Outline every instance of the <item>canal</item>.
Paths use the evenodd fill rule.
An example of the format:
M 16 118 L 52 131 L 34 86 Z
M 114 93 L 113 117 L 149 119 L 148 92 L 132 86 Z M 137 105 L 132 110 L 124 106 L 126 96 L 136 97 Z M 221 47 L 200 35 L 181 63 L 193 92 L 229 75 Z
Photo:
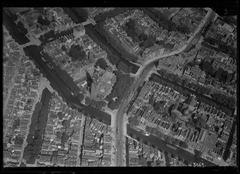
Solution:
M 206 160 L 201 158 L 197 158 L 192 154 L 189 152 L 177 147 L 175 148 L 170 148 L 172 147 L 167 145 L 169 144 L 167 143 L 163 140 L 153 135 L 146 136 L 141 132 L 134 129 L 128 125 L 127 126 L 127 134 L 132 137 L 136 139 L 136 138 L 141 140 L 146 144 L 150 144 L 155 147 L 162 151 L 179 156 L 181 158 L 189 162 L 194 162 L 203 163 L 207 166 L 214 166 L 216 165 Z M 172 145 L 172 146 L 176 147 L 173 145 Z
M 86 106 L 81 103 L 83 96 L 78 89 L 70 77 L 62 70 L 53 63 L 51 61 L 49 57 L 45 55 L 46 54 L 41 55 L 40 51 L 41 53 L 42 48 L 38 46 L 31 45 L 24 48 L 24 51 L 29 58 L 34 61 L 36 65 L 47 79 L 49 80 L 51 85 L 63 98 L 68 105 L 78 110 L 86 115 L 96 119 L 108 125 L 112 124 L 111 123 L 111 116 L 108 114 L 91 106 Z M 44 56 L 45 61 L 46 60 L 48 61 L 46 62 L 41 58 Z
M 7 9 L 3 9 L 2 14 L 3 25 L 5 26 L 12 37 L 18 44 L 22 45 L 28 43 L 30 40 L 26 37 L 27 31 L 24 27 L 22 23 L 20 22 L 19 21 L 16 25 L 15 21 L 17 20 L 17 16 L 14 14 L 10 12 L 11 11 Z

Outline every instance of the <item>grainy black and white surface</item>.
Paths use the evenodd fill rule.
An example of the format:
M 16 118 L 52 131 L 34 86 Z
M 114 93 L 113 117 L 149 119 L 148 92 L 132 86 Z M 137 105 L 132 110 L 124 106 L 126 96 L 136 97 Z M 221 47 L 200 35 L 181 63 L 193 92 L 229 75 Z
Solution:
M 203 167 L 207 166 L 237 166 L 237 72 L 237 16 L 233 14 L 231 10 L 224 9 L 196 7 L 192 8 L 176 7 L 172 8 L 154 7 L 126 7 L 122 8 L 114 7 L 91 7 L 87 8 L 79 7 L 5 7 L 3 11 L 3 153 L 3 167 L 8 169 L 31 167 L 54 169 L 56 167 L 118 167 L 156 166 L 160 167 L 183 166 Z

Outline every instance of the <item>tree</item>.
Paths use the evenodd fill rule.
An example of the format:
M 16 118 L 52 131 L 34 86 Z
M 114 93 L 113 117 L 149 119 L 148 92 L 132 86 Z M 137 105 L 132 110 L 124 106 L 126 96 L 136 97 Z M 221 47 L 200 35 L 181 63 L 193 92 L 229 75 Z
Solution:
M 17 137 L 16 135 L 15 144 L 22 145 L 24 140 L 23 139 L 22 137 L 18 135 Z
M 69 55 L 72 59 L 74 61 L 78 60 L 82 61 L 86 59 L 87 57 L 87 56 L 84 50 L 83 51 L 83 47 L 78 45 L 72 45 L 70 49 L 68 55 L 69 53 Z
M 216 71 L 216 75 L 214 76 L 219 80 L 217 81 L 224 82 L 225 82 L 227 77 L 228 73 L 221 68 L 220 68 Z
M 182 141 L 180 141 L 179 144 L 180 147 L 184 148 L 188 148 L 188 146 L 186 142 Z
M 199 117 L 198 120 L 198 125 L 196 125 L 200 128 L 205 128 L 207 125 L 205 120 L 201 117 Z
M 86 105 L 90 105 L 92 102 L 92 101 L 87 95 L 85 98 L 85 103 Z
M 154 95 L 152 93 L 149 97 L 149 104 L 153 105 L 155 100 L 154 99 Z
M 56 136 L 59 140 L 60 139 L 62 135 L 63 134 L 59 131 L 56 132 Z
M 66 129 L 70 127 L 70 119 L 68 120 L 63 120 L 62 123 L 63 127 Z
M 234 76 L 234 73 L 228 73 L 227 75 L 226 82 L 228 83 L 232 81 Z
M 14 131 L 19 125 L 20 127 L 20 118 L 18 117 L 14 120 L 13 124 L 12 128 L 13 128 Z
M 20 167 L 26 167 L 26 164 L 25 164 L 22 162 L 21 161 Z
M 67 49 L 65 45 L 64 45 L 60 48 L 64 51 L 67 51 Z
M 201 158 L 202 152 L 198 150 L 194 149 L 194 154 L 195 158 Z
M 69 139 L 68 135 L 64 132 L 63 131 L 61 138 L 61 144 L 64 145 L 67 141 Z
M 106 70 L 106 69 L 108 66 L 106 61 L 102 58 L 100 58 L 100 60 L 99 58 L 95 64 L 95 67 L 99 66 L 101 68 L 105 70 Z
M 159 113 L 163 107 L 165 105 L 166 101 L 157 101 L 159 102 L 154 102 L 153 107 L 156 112 Z
M 45 17 L 44 19 L 42 15 L 41 14 L 38 18 L 38 21 L 37 21 L 39 24 L 48 26 L 50 24 L 50 20 L 49 22 Z
M 134 42 L 138 42 L 139 40 L 138 35 L 136 31 L 136 24 L 135 20 L 131 19 L 125 24 L 124 29 L 126 32 L 128 36 L 132 38 Z
M 148 37 L 147 39 L 142 42 L 139 46 L 144 48 L 142 49 L 145 49 L 153 46 L 155 42 L 155 39 L 152 37 Z
M 147 39 L 147 35 L 146 35 L 143 33 L 142 32 L 139 36 L 139 40 L 142 42 L 146 40 Z
M 98 101 L 92 100 L 91 106 L 92 106 L 96 108 L 101 110 L 102 108 L 106 106 L 106 102 L 104 101 Z
M 59 119 L 62 119 L 64 116 L 62 112 L 58 112 L 57 115 Z
M 146 132 L 147 132 L 151 134 L 153 133 L 153 128 L 152 128 L 148 126 L 146 126 Z

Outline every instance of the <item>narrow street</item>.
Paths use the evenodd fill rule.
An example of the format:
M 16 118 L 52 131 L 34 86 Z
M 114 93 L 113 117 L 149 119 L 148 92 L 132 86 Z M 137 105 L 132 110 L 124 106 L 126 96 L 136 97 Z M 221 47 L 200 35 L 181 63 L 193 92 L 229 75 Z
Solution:
M 80 133 L 79 139 L 80 139 L 78 143 L 78 152 L 77 156 L 79 157 L 81 154 L 81 147 L 83 144 L 84 129 L 84 126 L 86 117 L 82 116 L 81 122 Z M 77 163 L 77 165 L 80 165 L 81 160 L 82 159 L 78 158 Z

